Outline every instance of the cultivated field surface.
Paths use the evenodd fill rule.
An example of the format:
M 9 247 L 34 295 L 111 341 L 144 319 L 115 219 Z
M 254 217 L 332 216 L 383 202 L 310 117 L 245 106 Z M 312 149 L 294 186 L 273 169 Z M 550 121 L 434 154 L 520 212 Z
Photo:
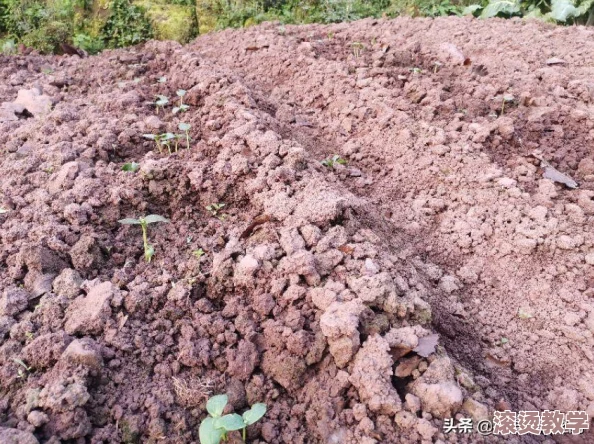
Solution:
M 285 26 L 271 24 L 204 35 L 189 45 L 157 41 L 92 57 L 0 56 L 0 443 L 196 443 L 208 396 L 228 393 L 228 411 L 242 412 L 260 401 L 269 407 L 264 419 L 247 429 L 247 443 L 330 444 L 497 442 L 498 438 L 443 433 L 445 418 L 488 418 L 494 410 L 594 410 L 594 31 L 583 27 L 557 27 L 535 22 L 451 18 L 421 19 L 398 18 L 333 25 Z M 145 247 L 141 225 L 118 222 L 150 215 L 167 219 L 148 224 Z M 592 433 L 577 437 L 555 436 L 555 442 L 594 443 Z M 529 436 L 506 437 L 505 442 L 554 442 L 552 438 Z M 230 443 L 241 443 L 241 433 L 232 432 Z

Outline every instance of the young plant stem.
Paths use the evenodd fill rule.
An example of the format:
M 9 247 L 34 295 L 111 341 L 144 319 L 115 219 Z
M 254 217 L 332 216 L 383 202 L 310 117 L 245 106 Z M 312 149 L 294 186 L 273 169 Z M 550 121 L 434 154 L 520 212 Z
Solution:
M 151 258 L 148 254 L 149 248 L 147 232 L 147 226 L 148 224 L 143 220 L 142 219 L 140 224 L 142 231 L 143 239 L 143 243 L 145 255 L 145 258 L 149 263 Z
M 245 443 L 246 440 L 246 429 L 248 428 L 244 427 L 242 431 L 242 438 Z
M 185 131 L 187 145 L 187 149 L 190 149 L 190 145 L 188 144 L 190 144 L 189 131 Z

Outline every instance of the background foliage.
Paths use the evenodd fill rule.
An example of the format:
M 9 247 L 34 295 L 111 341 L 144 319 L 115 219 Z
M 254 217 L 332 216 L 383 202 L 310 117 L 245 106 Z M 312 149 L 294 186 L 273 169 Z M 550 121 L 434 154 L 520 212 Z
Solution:
M 367 17 L 393 17 L 399 15 L 424 16 L 462 15 L 471 14 L 481 18 L 522 16 L 560 23 L 594 24 L 594 0 L 363 0 L 0 0 L 0 51 L 14 54 L 19 43 L 44 53 L 59 52 L 63 43 L 76 46 L 90 53 L 95 53 L 105 48 L 114 48 L 137 44 L 151 38 L 174 38 L 185 41 L 197 34 L 223 28 L 248 26 L 262 22 L 276 20 L 286 24 L 319 23 L 331 23 L 355 20 Z

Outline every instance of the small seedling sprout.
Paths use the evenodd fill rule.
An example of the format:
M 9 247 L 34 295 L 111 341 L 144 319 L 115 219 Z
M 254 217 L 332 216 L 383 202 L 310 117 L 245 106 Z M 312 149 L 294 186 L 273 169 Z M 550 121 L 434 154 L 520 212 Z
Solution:
M 334 155 L 330 158 L 326 159 L 322 161 L 321 162 L 322 165 L 327 167 L 328 168 L 333 168 L 335 164 L 346 165 L 347 161 L 338 155 Z
M 226 215 L 220 214 L 219 216 L 219 211 L 226 205 L 223 203 L 214 203 L 207 206 L 206 207 L 207 211 L 209 211 L 212 215 L 213 216 L 219 218 L 220 220 L 224 220 L 225 216 Z
M 509 94 L 505 94 L 502 96 L 502 100 L 501 115 L 503 115 L 504 114 L 505 106 L 506 103 L 510 103 L 514 101 L 515 99 L 515 97 L 513 95 Z
M 202 421 L 199 430 L 199 438 L 201 444 L 219 444 L 221 440 L 226 440 L 229 432 L 241 430 L 244 442 L 246 438 L 246 430 L 248 426 L 253 424 L 262 418 L 266 412 L 267 406 L 262 403 L 255 404 L 241 416 L 235 413 L 229 414 L 223 416 L 222 414 L 228 402 L 228 395 L 217 395 L 212 397 L 207 401 L 206 406 L 209 416 Z
M 173 139 L 175 142 L 175 150 L 177 153 L 177 140 L 176 136 L 172 133 L 166 133 L 159 135 L 159 138 L 161 145 L 166 146 L 168 150 L 169 154 L 171 154 L 172 153 L 170 145 L 170 143 Z
M 162 153 L 162 151 L 160 135 L 152 134 L 143 134 L 143 137 L 147 139 L 152 140 L 154 141 L 156 146 L 160 153 Z
M 191 128 L 191 126 L 189 124 L 185 123 L 179 123 L 178 128 L 180 129 L 178 130 L 184 131 L 186 140 L 187 148 L 188 150 L 190 147 L 190 142 L 189 131 Z
M 138 163 L 134 162 L 129 162 L 131 163 L 126 163 L 121 167 L 122 171 L 129 172 L 137 172 L 140 167 L 140 165 Z
M 188 110 L 189 109 L 189 105 L 185 104 L 180 104 L 182 105 L 173 108 L 172 110 L 173 114 L 177 114 L 179 112 L 184 112 Z
M 28 366 L 20 359 L 16 358 L 12 358 L 12 360 L 22 368 L 18 368 L 18 377 L 21 379 L 25 379 L 25 378 L 27 374 L 31 369 L 32 368 Z
M 159 114 L 159 112 L 160 108 L 164 108 L 169 102 L 169 100 L 167 96 L 161 95 L 157 95 L 157 100 L 155 101 L 155 105 L 157 109 L 157 114 Z
M 187 91 L 182 89 L 180 89 L 176 91 L 177 96 L 180 98 L 180 108 L 183 104 L 183 97 L 186 95 Z
M 198 249 L 193 251 L 192 253 L 199 261 L 201 258 L 205 253 L 203 249 L 201 248 Z
M 142 230 L 143 239 L 144 255 L 146 261 L 150 263 L 151 260 L 155 253 L 154 251 L 154 247 L 148 243 L 148 236 L 147 232 L 148 224 L 161 222 L 165 223 L 169 223 L 169 220 L 159 215 L 152 214 L 138 219 L 128 218 L 120 220 L 118 222 L 125 225 L 140 225 Z
M 1 207 L 0 208 L 0 214 L 4 214 L 8 212 L 8 210 Z
M 354 42 L 352 43 L 353 55 L 357 58 L 359 58 L 360 57 L 362 52 L 365 48 L 365 46 L 360 42 Z

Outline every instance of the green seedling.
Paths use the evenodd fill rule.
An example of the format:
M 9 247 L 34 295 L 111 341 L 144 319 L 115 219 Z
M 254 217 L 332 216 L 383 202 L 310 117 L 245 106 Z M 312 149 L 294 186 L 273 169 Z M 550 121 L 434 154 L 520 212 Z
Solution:
M 206 205 L 206 210 L 210 212 L 212 216 L 219 218 L 220 220 L 224 220 L 225 216 L 225 215 L 219 213 L 225 205 L 224 203 L 214 203 L 207 206 Z
M 411 67 L 413 68 L 409 68 L 409 71 L 413 73 L 414 74 L 420 74 L 422 71 L 422 69 L 418 67 Z
M 169 154 L 173 153 L 172 152 L 170 144 L 173 140 L 175 143 L 174 149 L 176 153 L 178 149 L 177 136 L 172 133 L 164 133 L 159 136 L 160 141 L 161 145 L 167 147 Z
M 140 167 L 139 163 L 131 162 L 130 163 L 126 163 L 121 167 L 122 171 L 129 172 L 137 172 Z
M 182 89 L 180 89 L 176 91 L 176 95 L 180 98 L 180 106 L 183 105 L 183 98 L 187 93 L 187 91 Z
M 15 40 L 6 40 L 2 45 L 0 52 L 5 55 L 13 55 L 17 53 L 17 47 L 14 41 Z
M 184 112 L 188 110 L 189 109 L 189 105 L 185 104 L 180 104 L 182 105 L 173 108 L 172 110 L 173 114 L 177 114 L 179 112 Z
M 333 168 L 335 164 L 346 165 L 347 161 L 339 156 L 340 155 L 334 155 L 330 158 L 326 159 L 322 161 L 321 162 L 322 165 L 327 167 L 328 168 Z
M 179 130 L 184 132 L 186 141 L 187 149 L 191 148 L 190 147 L 190 143 L 189 130 L 191 129 L 191 125 L 190 125 L 186 123 L 179 123 L 178 128 Z
M 434 74 L 438 72 L 439 69 L 443 66 L 441 62 L 435 61 L 434 64 L 434 68 L 433 70 Z
M 16 358 L 12 358 L 13 362 L 14 362 L 20 366 L 17 371 L 18 373 L 18 378 L 22 379 L 26 379 L 27 374 L 31 371 L 31 367 L 29 367 L 20 359 Z
M 169 223 L 169 220 L 159 215 L 147 215 L 149 216 L 141 217 L 138 219 L 128 218 L 120 220 L 118 222 L 125 225 L 140 225 L 142 230 L 143 239 L 144 255 L 146 261 L 150 263 L 151 260 L 155 253 L 153 246 L 148 243 L 148 237 L 147 233 L 148 229 L 148 224 L 161 222 L 165 223 Z
M 32 332 L 28 331 L 25 334 L 25 335 L 30 342 L 34 337 L 34 334 Z
M 365 46 L 360 42 L 353 42 L 352 45 L 353 55 L 357 58 L 359 58 L 365 48 Z
M 163 95 L 157 95 L 157 100 L 155 101 L 155 105 L 157 109 L 157 114 L 159 114 L 159 111 L 160 109 L 165 107 L 169 102 L 169 98 Z
M 159 77 L 157 80 L 157 81 L 159 84 L 163 84 L 167 82 L 167 77 L 163 76 L 164 77 Z
M 160 135 L 152 134 L 143 134 L 143 137 L 146 139 L 153 140 L 155 143 L 156 147 L 161 154 L 162 152 L 161 140 Z
M 0 214 L 3 214 L 8 213 L 9 210 L 5 209 L 1 207 L 0 208 Z
M 187 91 L 182 89 L 178 89 L 176 93 L 177 95 L 180 99 L 179 106 L 173 108 L 173 113 L 177 115 L 177 112 L 183 112 L 188 111 L 189 107 L 188 105 L 183 103 L 183 97 L 186 95 Z
M 505 110 L 505 104 L 508 103 L 512 103 L 515 99 L 515 97 L 513 95 L 509 94 L 504 94 L 501 98 L 502 102 L 501 113 L 499 114 L 503 115 Z
M 266 412 L 267 406 L 262 403 L 255 404 L 241 416 L 235 413 L 229 414 L 223 416 L 222 414 L 228 402 L 228 395 L 217 395 L 210 398 L 207 402 L 206 406 L 209 416 L 202 421 L 199 430 L 199 438 L 201 444 L 219 444 L 222 440 L 226 440 L 228 432 L 243 430 L 243 439 L 245 442 L 246 436 L 246 430 L 248 426 L 253 424 L 262 418 Z
M 200 260 L 201 258 L 205 253 L 203 249 L 202 248 L 198 248 L 200 249 L 195 250 L 192 252 L 193 256 Z
M 517 314 L 520 319 L 529 319 L 533 317 L 533 315 L 526 310 L 522 308 L 519 308 Z

